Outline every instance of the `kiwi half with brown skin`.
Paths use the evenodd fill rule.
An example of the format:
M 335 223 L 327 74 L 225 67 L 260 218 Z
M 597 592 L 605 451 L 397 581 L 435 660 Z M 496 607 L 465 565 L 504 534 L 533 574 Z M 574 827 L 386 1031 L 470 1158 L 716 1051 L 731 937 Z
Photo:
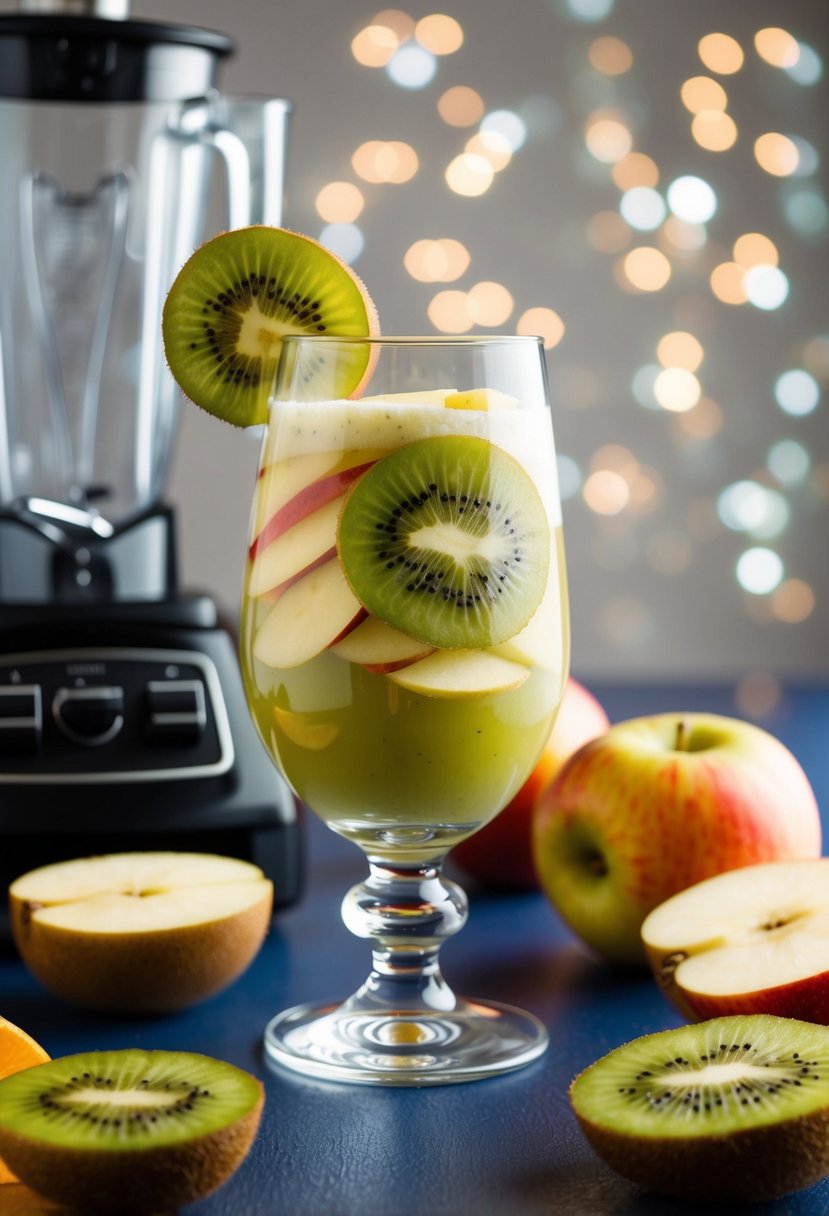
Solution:
M 267 422 L 267 401 L 285 335 L 368 337 L 380 332 L 375 307 L 362 282 L 344 262 L 311 238 L 276 227 L 252 226 L 220 234 L 202 245 L 181 268 L 168 294 L 163 310 L 162 325 L 165 352 L 172 374 L 187 397 L 212 414 L 239 427 Z M 326 375 L 321 396 L 345 398 L 358 396 L 371 370 L 371 345 L 351 344 L 336 362 L 336 384 Z
M 717 1201 L 765 1201 L 810 1186 L 829 1174 L 829 1027 L 763 1014 L 720 1018 L 639 1038 L 614 1050 L 583 1071 L 571 1085 L 569 1095 L 576 1116 L 595 1151 L 611 1168 L 647 1189 L 684 1198 Z
M 0 1081 L 0 1156 L 28 1188 L 84 1213 L 118 1213 L 135 1216 L 167 1211 L 200 1199 L 224 1183 L 246 1157 L 257 1130 L 264 1102 L 263 1087 L 255 1077 L 225 1062 L 192 1053 L 131 1049 L 78 1054 L 26 1069 Z

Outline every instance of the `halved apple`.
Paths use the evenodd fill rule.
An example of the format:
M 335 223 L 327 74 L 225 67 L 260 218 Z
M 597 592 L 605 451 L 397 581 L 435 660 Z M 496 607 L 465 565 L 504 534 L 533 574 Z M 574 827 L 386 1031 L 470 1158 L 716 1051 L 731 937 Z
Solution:
M 9 899 L 14 939 L 24 961 L 46 988 L 71 1003 L 99 1010 L 131 1013 L 165 1012 L 183 1008 L 224 988 L 245 970 L 260 948 L 269 924 L 273 896 L 272 885 L 259 868 L 242 860 L 205 854 L 152 852 L 92 857 L 52 864 L 24 874 L 11 885 Z
M 482 650 L 438 650 L 427 657 L 389 674 L 388 678 L 405 689 L 427 696 L 453 698 L 470 698 L 508 691 L 519 687 L 529 676 L 528 668 Z
M 342 571 L 339 561 L 334 557 L 300 578 L 279 596 L 263 622 L 254 640 L 253 653 L 255 658 L 270 667 L 289 668 L 301 665 L 337 642 L 366 618 L 366 611 L 354 595 Z
M 400 631 L 376 617 L 370 615 L 345 637 L 331 648 L 334 653 L 349 662 L 359 664 L 376 673 L 383 674 L 400 669 L 432 653 L 433 647 Z
M 829 857 L 816 859 L 773 862 L 743 867 L 714 876 L 680 892 L 657 907 L 644 920 L 641 931 L 648 960 L 664 993 L 686 1016 L 694 1020 L 741 1013 L 768 1013 L 829 1025 Z
M 294 524 L 263 549 L 258 550 L 251 566 L 248 589 L 251 596 L 256 597 L 290 582 L 319 563 L 321 558 L 333 558 L 336 552 L 337 521 L 346 496 L 342 494 Z

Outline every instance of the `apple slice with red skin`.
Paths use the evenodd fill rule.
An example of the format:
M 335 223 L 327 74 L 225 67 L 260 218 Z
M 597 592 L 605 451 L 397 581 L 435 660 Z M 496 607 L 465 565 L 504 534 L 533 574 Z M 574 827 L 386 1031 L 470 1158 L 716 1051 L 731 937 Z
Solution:
M 437 650 L 427 657 L 389 674 L 389 680 L 410 691 L 431 697 L 458 698 L 475 698 L 509 691 L 519 687 L 529 676 L 529 669 L 483 650 Z
M 829 857 L 816 859 L 781 861 L 744 867 L 711 877 L 671 897 L 648 915 L 642 925 L 642 939 L 652 971 L 665 994 L 691 1021 L 734 1014 L 766 1013 L 829 1025 Z
M 276 588 L 286 586 L 320 564 L 321 559 L 327 560 L 335 556 L 337 523 L 345 495 L 341 495 L 300 520 L 265 548 L 257 552 L 251 567 L 248 586 L 250 596 L 257 597 Z
M 250 547 L 250 554 L 252 558 L 295 524 L 321 507 L 344 494 L 354 481 L 373 465 L 382 453 L 378 451 L 363 451 L 355 450 L 344 456 L 340 453 L 311 454 L 288 458 L 263 472 L 269 484 L 261 486 L 258 493 L 257 522 L 257 533 Z
M 272 668 L 292 668 L 305 663 L 341 639 L 367 616 L 366 611 L 351 591 L 337 559 L 333 558 L 319 566 L 284 590 L 273 605 L 255 637 L 253 651 L 256 659 Z
M 343 639 L 332 647 L 333 652 L 347 661 L 361 665 L 375 674 L 386 674 L 403 668 L 433 653 L 433 647 L 400 631 L 376 617 L 370 615 Z

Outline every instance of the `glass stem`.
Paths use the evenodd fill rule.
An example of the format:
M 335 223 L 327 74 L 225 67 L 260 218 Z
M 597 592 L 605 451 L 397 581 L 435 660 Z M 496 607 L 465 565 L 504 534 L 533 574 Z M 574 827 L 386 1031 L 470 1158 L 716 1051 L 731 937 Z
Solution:
M 373 968 L 366 982 L 348 1004 L 361 1008 L 370 1007 L 385 1011 L 454 1010 L 460 1003 L 441 975 L 438 956 L 443 941 L 461 929 L 468 916 L 467 900 L 462 888 L 441 874 L 441 861 L 408 865 L 369 860 L 370 872 L 367 879 L 350 890 L 343 901 L 342 918 L 351 932 L 372 942 Z

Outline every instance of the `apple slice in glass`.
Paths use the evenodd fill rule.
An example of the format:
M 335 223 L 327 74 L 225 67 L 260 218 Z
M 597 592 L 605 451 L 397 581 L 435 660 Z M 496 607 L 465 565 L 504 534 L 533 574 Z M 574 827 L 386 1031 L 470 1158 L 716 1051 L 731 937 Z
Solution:
M 453 698 L 478 697 L 494 693 L 502 693 L 519 687 L 530 676 L 528 668 L 482 650 L 438 650 L 427 657 L 389 674 L 388 678 L 405 689 L 428 696 Z
M 260 627 L 253 644 L 253 657 L 270 667 L 291 668 L 305 663 L 342 638 L 366 617 L 366 611 L 351 591 L 338 560 L 334 557 L 315 568 L 292 584 L 279 596 Z
M 688 1017 L 695 1020 L 740 1013 L 768 1013 L 829 1025 L 829 857 L 816 859 L 773 862 L 745 867 L 719 874 L 678 893 L 654 909 L 643 921 L 642 938 L 651 968 L 667 997 Z
M 268 483 L 260 488 L 258 497 L 256 536 L 250 547 L 250 556 L 254 557 L 292 527 L 333 500 L 341 497 L 355 480 L 376 462 L 379 452 L 352 452 L 346 458 L 334 453 L 314 454 L 286 459 L 265 472 L 263 476 L 268 478 Z M 301 480 L 303 469 L 307 475 Z M 322 475 L 316 475 L 316 470 L 321 470 Z M 292 491 L 286 494 L 286 486 Z
M 433 647 L 404 633 L 371 614 L 343 639 L 331 647 L 333 652 L 347 661 L 361 665 L 375 673 L 384 674 L 400 669 L 432 653 Z

